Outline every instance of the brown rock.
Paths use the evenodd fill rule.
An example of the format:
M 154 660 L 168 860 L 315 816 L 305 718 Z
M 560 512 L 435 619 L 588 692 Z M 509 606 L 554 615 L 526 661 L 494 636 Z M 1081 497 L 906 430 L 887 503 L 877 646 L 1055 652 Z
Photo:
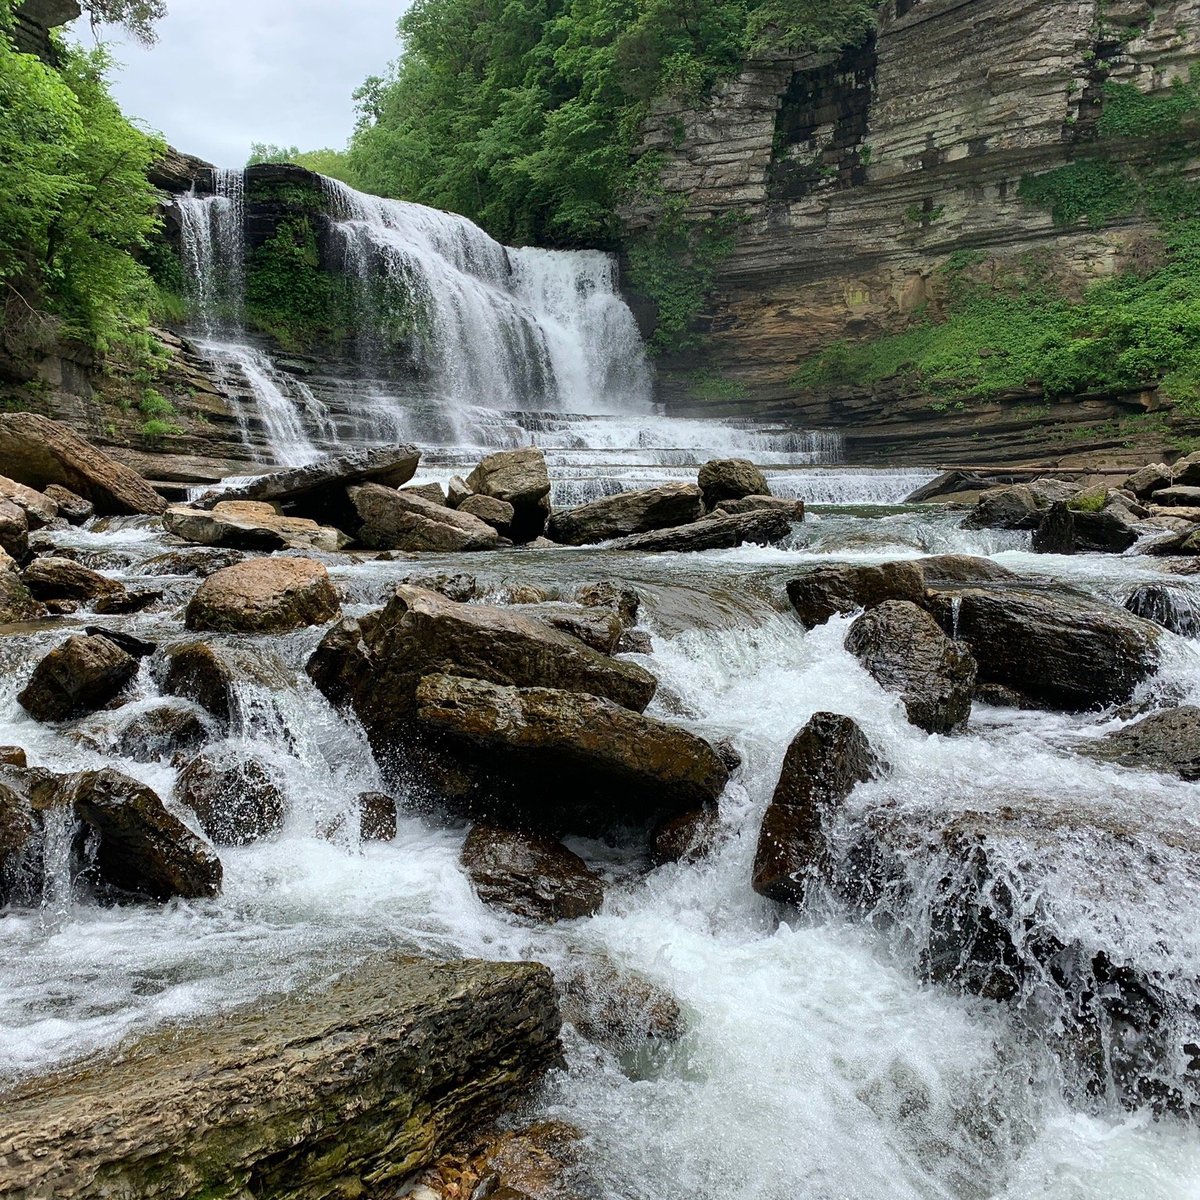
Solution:
M 484 495 L 469 495 L 460 501 L 456 506 L 458 512 L 468 514 L 488 524 L 502 536 L 507 537 L 511 535 L 515 512 L 514 506 L 506 501 Z
M 216 845 L 243 845 L 277 832 L 282 826 L 286 811 L 286 802 L 282 791 L 266 765 L 260 760 L 251 756 L 215 750 L 198 754 L 181 771 L 175 786 L 175 798 L 194 812 L 206 834 Z
M 648 531 L 675 527 L 695 521 L 704 513 L 699 487 L 682 483 L 671 483 L 654 488 L 618 493 L 555 513 L 549 524 L 548 535 L 554 541 L 571 545 L 591 544 Z
M 547 602 L 525 610 L 532 616 L 553 628 L 573 636 L 592 648 L 606 655 L 613 655 L 625 629 L 620 619 L 614 611 L 600 608 L 556 602 Z
M 443 506 L 447 505 L 447 495 L 440 484 L 436 482 L 431 482 L 424 484 L 416 485 L 410 484 L 400 489 L 404 495 L 417 497 Z
M 706 507 L 711 509 L 727 500 L 739 500 L 747 496 L 770 496 L 770 488 L 760 469 L 747 459 L 725 459 L 708 461 L 699 470 L 698 483 L 703 493 Z
M 33 560 L 22 572 L 22 581 L 36 599 L 43 601 L 67 599 L 87 602 L 105 598 L 126 598 L 128 594 L 123 584 L 112 580 L 69 559 L 58 557 L 42 557 Z
M 58 505 L 47 492 L 40 491 L 4 476 L 0 476 L 0 498 L 16 506 L 24 515 L 28 530 L 33 531 L 41 529 L 56 521 L 59 515 Z
M 193 749 L 207 738 L 208 730 L 202 718 L 193 709 L 172 705 L 164 705 L 135 714 L 120 730 L 114 750 L 118 756 L 146 763 L 168 760 L 181 751 Z
M 67 488 L 57 484 L 50 484 L 44 490 L 44 495 L 56 505 L 60 516 L 73 525 L 82 525 L 95 515 L 95 507 L 92 502 L 78 495 Z
M 609 608 L 616 612 L 623 625 L 630 627 L 636 623 L 640 605 L 639 595 L 633 587 L 608 581 L 603 581 L 595 583 L 582 585 L 576 590 L 574 598 L 577 603 L 587 607 L 602 607 Z
M 494 497 L 513 505 L 512 537 L 516 542 L 529 542 L 543 533 L 549 513 L 550 482 L 542 450 L 533 447 L 498 452 L 485 458 L 468 476 L 466 483 L 472 493 Z
M 1084 750 L 1092 756 L 1133 768 L 1175 775 L 1185 780 L 1200 781 L 1200 707 L 1187 706 L 1162 710 L 1108 735 L 1098 743 L 1086 745 Z
M 822 566 L 786 584 L 788 597 L 805 628 L 810 629 L 827 621 L 835 614 L 849 614 L 859 609 L 867 610 L 886 600 L 901 599 L 922 604 L 925 592 L 925 580 L 920 567 L 912 562 L 898 561 L 875 566 Z
M 1170 467 L 1162 463 L 1146 465 L 1132 474 L 1125 482 L 1125 486 L 1140 499 L 1145 499 L 1161 488 L 1170 487 L 1173 481 L 1173 473 Z
M 198 704 L 223 724 L 228 724 L 234 714 L 236 703 L 234 696 L 234 673 L 227 660 L 207 642 L 191 642 L 170 648 L 166 651 L 167 671 L 163 686 L 164 693 L 193 701 Z
M 0 764 L 20 767 L 24 768 L 27 764 L 26 751 L 22 748 L 14 746 L 0 746 Z
M 186 505 L 171 506 L 164 515 L 163 521 L 167 531 L 187 541 L 202 545 L 244 550 L 272 551 L 288 548 L 335 552 L 349 544 L 350 539 L 337 529 L 305 518 L 283 516 L 271 504 L 255 501 L 221 501 L 210 510 Z
M 462 502 L 474 494 L 463 479 L 458 476 L 454 476 L 450 479 L 447 489 L 447 504 L 453 508 L 458 508 Z
M 28 683 L 18 696 L 18 702 L 39 721 L 59 721 L 99 708 L 117 696 L 138 672 L 137 660 L 104 636 L 76 636 L 70 637 L 44 657 L 37 665 Z
M 397 805 L 394 798 L 386 794 L 378 792 L 363 792 L 357 798 L 360 826 L 360 836 L 361 840 L 380 841 L 392 841 L 397 835 Z
M 675 862 L 695 863 L 708 855 L 714 844 L 721 825 L 716 807 L 709 806 L 686 811 L 666 818 L 657 825 L 651 835 L 651 861 L 657 866 Z
M 911 564 L 918 569 L 926 586 L 935 587 L 951 583 L 971 583 L 1013 581 L 1019 578 L 1015 573 L 990 558 L 953 554 L 932 556 L 916 560 Z
M 250 560 L 218 571 L 204 580 L 187 606 L 185 620 L 188 629 L 254 633 L 279 633 L 328 621 L 337 616 L 339 609 L 338 596 L 326 569 L 321 563 L 306 558 L 265 558 Z
M 27 799 L 7 786 L 0 784 L 0 908 L 30 898 L 27 876 L 37 870 L 35 847 L 37 833 L 33 813 Z
M 46 615 L 46 608 L 32 597 L 28 589 L 13 572 L 0 570 L 0 624 L 21 622 L 38 619 Z
M 587 867 L 583 860 L 553 839 L 481 824 L 473 827 L 464 844 L 460 858 L 476 892 L 484 903 L 533 921 L 555 922 L 593 915 L 603 904 L 604 890 L 602 879 Z
M 679 1003 L 669 992 L 637 973 L 621 969 L 605 957 L 589 955 L 570 962 L 556 973 L 564 1021 L 568 1021 L 586 1038 L 619 1054 L 635 1051 L 650 1041 L 675 1042 L 681 1038 L 686 1027 Z
M 740 515 L 757 512 L 775 512 L 785 515 L 791 522 L 802 522 L 805 517 L 805 504 L 802 499 L 778 497 L 766 495 L 751 495 L 738 499 L 722 500 L 713 511 L 730 515 Z
M 366 484 L 348 489 L 348 494 L 361 522 L 356 535 L 359 542 L 370 548 L 409 551 L 465 551 L 494 549 L 498 543 L 498 534 L 495 528 L 467 512 L 375 484 Z
M 10 559 L 18 563 L 24 560 L 29 552 L 29 542 L 28 538 L 29 528 L 26 515 L 21 508 L 7 500 L 0 500 L 0 547 Z
M 769 545 L 783 541 L 792 531 L 792 518 L 786 514 L 774 511 L 760 511 L 736 515 L 723 515 L 718 511 L 688 525 L 624 537 L 610 543 L 608 549 L 642 552 L 696 552 L 737 547 L 746 544 Z

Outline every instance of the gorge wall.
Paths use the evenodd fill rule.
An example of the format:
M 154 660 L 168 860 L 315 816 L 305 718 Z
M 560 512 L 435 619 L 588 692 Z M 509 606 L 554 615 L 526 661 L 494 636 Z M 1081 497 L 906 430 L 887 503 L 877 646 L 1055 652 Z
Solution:
M 945 286 L 938 269 L 957 252 L 973 251 L 990 271 L 1035 255 L 1068 297 L 1128 266 L 1156 236 L 1154 224 L 1132 216 L 1093 229 L 1084 218 L 1065 228 L 1018 196 L 1021 179 L 1071 163 L 1095 139 L 1105 79 L 1164 94 L 1200 60 L 1200 0 L 892 0 L 884 6 L 877 36 L 849 53 L 759 58 L 698 109 L 676 102 L 656 102 L 641 149 L 658 157 L 662 192 L 684 203 L 690 219 L 733 221 L 733 250 L 722 262 L 693 347 L 660 361 L 660 394 L 677 411 L 788 413 L 803 424 L 845 427 L 850 457 L 865 460 L 901 453 L 930 460 L 1012 460 L 1054 449 L 1057 434 L 1063 453 L 1119 451 L 1129 432 L 1122 418 L 1167 406 L 1153 393 L 1091 396 L 1045 405 L 1036 381 L 1018 395 L 934 406 L 920 388 L 894 381 L 869 388 L 800 389 L 793 381 L 799 366 L 824 346 L 892 333 L 938 311 Z M 1105 148 L 1116 157 L 1153 158 L 1153 140 L 1130 138 Z M 623 215 L 633 233 L 650 225 L 651 208 L 634 204 Z M 1156 427 L 1170 436 L 1194 431 L 1194 422 L 1169 414 Z

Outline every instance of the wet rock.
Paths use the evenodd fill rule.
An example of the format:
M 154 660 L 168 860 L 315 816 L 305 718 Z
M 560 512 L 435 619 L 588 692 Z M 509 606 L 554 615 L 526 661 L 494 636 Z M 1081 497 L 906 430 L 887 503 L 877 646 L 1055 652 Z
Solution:
M 491 526 L 468 513 L 374 484 L 365 484 L 347 490 L 360 522 L 356 534 L 357 540 L 367 547 L 378 549 L 412 551 L 469 551 L 495 549 L 498 543 L 498 532 Z
M 574 919 L 592 915 L 602 906 L 604 895 L 603 881 L 578 856 L 551 838 L 480 824 L 472 829 L 463 846 L 460 860 L 482 902 L 530 920 L 549 922 Z
M 516 610 L 477 604 L 457 604 L 429 590 L 401 584 L 385 609 L 362 620 L 333 627 L 307 664 L 310 678 L 334 704 L 351 704 L 371 739 L 378 757 L 389 762 L 413 735 L 417 688 L 422 676 L 446 672 L 519 687 L 548 686 L 598 695 L 640 712 L 650 702 L 657 684 L 652 675 L 635 665 L 610 658 Z
M 730 738 L 723 738 L 713 743 L 713 748 L 731 774 L 742 766 L 742 756 Z
M 982 682 L 977 681 L 974 693 L 975 699 L 982 703 L 996 707 L 1024 710 L 1035 710 L 1041 707 L 1038 701 L 1013 688 L 997 683 Z
M 170 813 L 153 790 L 112 769 L 72 775 L 63 785 L 63 799 L 73 805 L 77 816 L 100 836 L 90 873 L 101 883 L 122 891 L 156 899 L 216 897 L 222 882 L 221 862 L 210 846 Z
M 1013 588 L 998 590 L 981 588 L 931 595 L 928 606 L 944 630 L 969 647 L 977 662 L 979 682 L 1009 686 L 1049 707 L 1073 711 L 1128 701 L 1137 685 L 1157 668 L 1159 628 L 1114 605 L 1065 592 L 1039 592 Z
M 710 460 L 701 467 L 698 474 L 698 483 L 704 497 L 705 506 L 710 509 L 727 500 L 738 500 L 747 496 L 770 496 L 770 488 L 762 471 L 749 460 L 741 459 Z
M 867 610 L 886 600 L 900 599 L 920 604 L 925 598 L 925 581 L 921 566 L 908 561 L 898 561 L 875 566 L 822 566 L 787 583 L 787 596 L 805 628 L 810 629 L 824 623 L 837 614 L 847 615 L 860 609 Z
M 550 485 L 543 450 L 533 447 L 498 452 L 483 459 L 467 478 L 466 483 L 473 493 L 505 501 L 514 507 L 512 535 L 515 542 L 528 542 L 540 536 L 545 528 L 550 510 L 549 501 Z
M 18 702 L 39 721 L 60 721 L 101 707 L 116 697 L 137 674 L 138 661 L 106 637 L 74 635 L 54 649 L 37 664 L 29 681 L 18 696 Z
M 1055 502 L 1041 519 L 1033 535 L 1032 548 L 1036 553 L 1070 555 L 1075 553 L 1077 545 L 1075 515 L 1064 502 Z
M 787 516 L 791 522 L 802 522 L 805 518 L 805 503 L 800 499 L 757 495 L 751 495 L 739 499 L 721 501 L 713 512 L 731 515 L 739 515 L 756 512 L 777 512 Z
M 615 494 L 555 513 L 548 526 L 548 535 L 553 541 L 570 545 L 591 544 L 648 531 L 670 528 L 691 523 L 703 515 L 703 504 L 700 489 L 693 485 L 672 482 L 659 487 Z
M 762 823 L 753 868 L 752 888 L 761 895 L 780 902 L 802 903 L 809 881 L 823 860 L 826 849 L 824 825 L 859 783 L 865 782 L 877 772 L 880 765 L 863 732 L 850 717 L 820 711 L 814 715 L 789 745 L 773 796 Z
M 282 826 L 286 812 L 286 802 L 282 790 L 267 766 L 257 758 L 227 750 L 217 749 L 202 752 L 188 762 L 179 775 L 175 788 L 175 798 L 194 812 L 206 834 L 216 845 L 243 845 L 278 832 Z
M 1146 499 L 1160 489 L 1171 486 L 1173 482 L 1173 473 L 1170 467 L 1162 463 L 1146 465 L 1129 476 L 1124 485 L 1139 499 Z
M 684 526 L 623 537 L 610 543 L 608 549 L 644 552 L 695 552 L 736 547 L 745 544 L 770 545 L 782 541 L 791 534 L 792 520 L 786 514 L 769 511 L 726 516 L 715 513 Z
M 729 775 L 709 743 L 682 728 L 640 715 L 594 695 L 548 688 L 515 688 L 441 674 L 424 677 L 416 692 L 417 721 L 471 783 L 457 798 L 466 810 L 495 814 L 509 823 L 554 833 L 610 829 L 622 825 L 644 824 L 670 814 L 717 802 Z
M 935 588 L 946 584 L 1015 581 L 1019 576 L 990 558 L 952 554 L 932 556 L 917 560 L 913 564 L 920 572 L 926 586 Z
M 636 622 L 640 605 L 640 599 L 636 590 L 628 585 L 615 583 L 610 581 L 600 582 L 582 585 L 576 590 L 574 598 L 577 603 L 587 607 L 600 607 L 613 609 L 626 627 L 632 627 Z
M 144 658 L 152 656 L 158 648 L 156 643 L 137 637 L 127 632 L 97 625 L 89 625 L 84 628 L 87 635 L 106 637 L 135 658 Z
M 252 551 L 272 551 L 290 548 L 336 552 L 349 543 L 349 538 L 337 529 L 305 518 L 282 516 L 270 503 L 245 501 L 221 501 L 210 510 L 183 505 L 171 506 L 162 519 L 168 532 L 187 541 L 202 545 Z
M 463 502 L 474 494 L 470 488 L 462 478 L 456 475 L 451 478 L 447 486 L 447 504 L 451 507 L 457 509 Z
M 0 764 L 20 767 L 24 768 L 27 764 L 26 751 L 22 748 L 14 746 L 0 746 Z
M 33 862 L 37 832 L 33 813 L 27 799 L 5 785 L 0 784 L 0 909 L 9 904 L 19 903 L 27 898 L 29 890 L 27 877 L 38 869 Z
M 33 596 L 41 601 L 67 599 L 89 602 L 104 598 L 126 597 L 128 593 L 123 585 L 66 558 L 44 557 L 36 559 L 23 570 L 21 578 Z
M 1136 527 L 1137 519 L 1122 506 L 1111 504 L 1099 512 L 1077 512 L 1073 514 L 1076 548 L 1087 552 L 1102 553 L 1121 553 L 1135 545 L 1139 538 Z
M 95 515 L 95 507 L 92 502 L 78 495 L 67 488 L 57 484 L 50 484 L 44 490 L 45 496 L 57 506 L 58 514 L 73 525 L 81 525 Z
M 1188 594 L 1157 584 L 1147 584 L 1139 587 L 1126 599 L 1124 607 L 1136 615 L 1182 636 L 1189 637 L 1200 637 L 1200 609 Z
M 846 637 L 845 646 L 885 690 L 899 694 L 911 723 L 930 733 L 949 734 L 965 728 L 970 715 L 977 668 L 971 653 L 946 636 L 931 615 L 909 601 L 884 601 L 855 620 Z
M 190 750 L 203 743 L 208 738 L 208 729 L 204 721 L 194 710 L 173 705 L 164 705 L 137 713 L 120 729 L 114 749 L 118 756 L 146 763 L 168 760 L 178 753 Z
M 625 630 L 619 617 L 613 610 L 556 602 L 547 602 L 525 610 L 532 616 L 553 628 L 569 634 L 599 652 L 608 655 L 613 654 Z
M 921 486 L 905 497 L 902 504 L 918 504 L 966 493 L 980 492 L 993 486 L 995 480 L 969 471 L 952 470 L 941 474 L 926 484 Z
M 195 1023 L 181 1036 L 177 1027 L 156 1032 L 82 1067 L 9 1089 L 0 1123 L 0 1143 L 6 1151 L 6 1187 L 25 1196 L 135 1196 L 142 1200 L 193 1200 L 216 1187 L 231 1197 L 258 1194 L 277 1200 L 316 1200 L 395 1193 L 399 1178 L 419 1170 L 469 1134 L 488 1128 L 505 1109 L 523 1104 L 536 1093 L 542 1075 L 561 1061 L 557 999 L 550 971 L 538 964 L 424 960 L 388 952 L 345 963 L 347 970 L 319 992 L 306 987 Z
M 310 559 L 276 557 L 250 560 L 218 571 L 204 580 L 187 606 L 185 620 L 188 629 L 254 633 L 280 633 L 328 621 L 338 616 L 339 604 L 337 593 L 324 566 Z
M 993 528 L 1021 530 L 1036 529 L 1041 520 L 1041 513 L 1037 495 L 1028 484 L 1017 484 L 987 490 L 980 497 L 975 506 L 962 522 L 964 528 L 972 529 Z
M 162 687 L 165 693 L 195 702 L 224 725 L 230 721 L 235 710 L 234 687 L 235 674 L 230 664 L 211 644 L 203 642 L 192 642 L 170 648 L 166 651 L 167 671 Z
M 682 1011 L 677 1000 L 668 991 L 635 972 L 621 969 L 604 956 L 588 955 L 569 962 L 557 972 L 563 1018 L 574 1026 L 585 1038 L 618 1054 L 636 1050 L 648 1041 L 675 1042 L 681 1038 L 686 1028 Z
M 0 547 L 8 557 L 18 563 L 25 560 L 29 553 L 28 525 L 25 513 L 17 506 L 6 500 L 0 500 Z
M 360 838 L 365 841 L 392 841 L 397 835 L 397 805 L 394 798 L 382 792 L 363 792 L 357 798 L 360 827 Z
M 169 575 L 206 577 L 218 570 L 245 561 L 246 555 L 240 551 L 229 549 L 198 550 L 188 549 L 173 551 L 153 557 L 144 563 L 144 573 L 154 575 Z
M 469 495 L 456 506 L 458 512 L 468 514 L 488 524 L 502 536 L 507 537 L 511 535 L 515 512 L 514 506 L 506 501 L 483 495 Z
M 1099 744 L 1083 746 L 1084 752 L 1098 758 L 1133 768 L 1175 775 L 1190 781 L 1200 780 L 1200 707 L 1188 706 L 1158 711 L 1122 729 L 1108 735 Z
M 16 574 L 11 571 L 0 570 L 0 624 L 23 622 L 38 619 L 46 615 L 46 608 L 35 599 Z
M 166 509 L 166 502 L 136 473 L 87 442 L 66 425 L 33 413 L 0 413 L 0 461 L 11 478 L 33 488 L 44 488 L 51 484 L 59 484 L 91 502 L 101 515 L 144 514 L 158 515 Z
M 657 825 L 651 833 L 650 846 L 651 861 L 657 866 L 675 862 L 695 863 L 708 855 L 714 845 L 720 828 L 719 814 L 715 807 L 709 806 L 694 809 L 667 817 Z
M 463 571 L 452 575 L 445 573 L 412 575 L 404 579 L 407 585 L 434 591 L 455 602 L 462 603 L 481 597 L 479 584 L 476 577 Z

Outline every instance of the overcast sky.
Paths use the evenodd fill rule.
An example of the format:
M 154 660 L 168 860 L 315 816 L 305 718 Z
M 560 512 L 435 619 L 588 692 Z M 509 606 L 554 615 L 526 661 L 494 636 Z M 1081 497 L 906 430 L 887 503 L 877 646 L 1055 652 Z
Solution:
M 343 147 L 353 127 L 353 92 L 368 75 L 381 73 L 399 51 L 395 25 L 409 0 L 168 0 L 168 15 L 159 25 L 159 41 L 147 50 L 122 38 L 120 29 L 104 29 L 120 64 L 114 78 L 114 93 L 128 115 L 145 121 L 177 148 L 223 166 L 241 166 L 255 140 L 302 148 Z M 88 45 L 93 35 L 84 20 L 73 31 Z

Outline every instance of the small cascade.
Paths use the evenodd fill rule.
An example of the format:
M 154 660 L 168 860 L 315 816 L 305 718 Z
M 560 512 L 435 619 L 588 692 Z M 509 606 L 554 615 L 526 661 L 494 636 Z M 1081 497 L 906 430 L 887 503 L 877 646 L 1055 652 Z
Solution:
M 243 171 L 217 168 L 213 172 L 213 194 L 198 196 L 194 190 L 176 199 L 180 222 L 183 263 L 189 299 L 192 305 L 195 322 L 209 338 L 241 330 L 245 291 L 244 176 Z

